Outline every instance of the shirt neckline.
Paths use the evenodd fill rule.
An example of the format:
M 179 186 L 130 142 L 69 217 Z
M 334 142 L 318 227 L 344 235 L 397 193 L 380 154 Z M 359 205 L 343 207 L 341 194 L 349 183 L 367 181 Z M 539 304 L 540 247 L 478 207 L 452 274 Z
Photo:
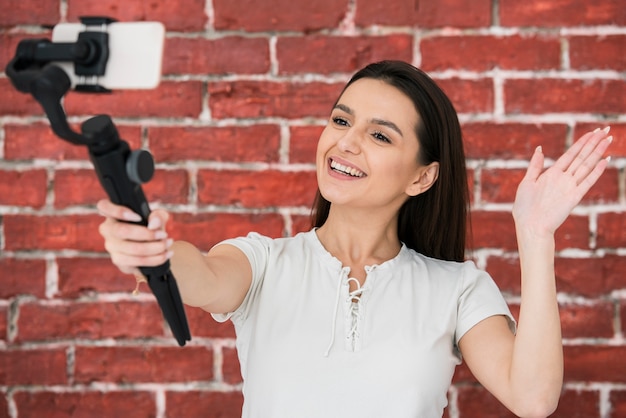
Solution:
M 336 269 L 341 269 L 344 267 L 342 262 L 334 256 L 324 247 L 316 233 L 316 228 L 312 228 L 309 232 L 305 233 L 308 242 L 316 253 L 326 262 L 333 265 Z M 401 262 L 403 258 L 407 255 L 408 249 L 405 244 L 401 241 L 401 247 L 398 253 L 394 257 L 379 264 L 367 265 L 364 268 L 369 272 L 375 269 L 378 270 L 391 268 Z

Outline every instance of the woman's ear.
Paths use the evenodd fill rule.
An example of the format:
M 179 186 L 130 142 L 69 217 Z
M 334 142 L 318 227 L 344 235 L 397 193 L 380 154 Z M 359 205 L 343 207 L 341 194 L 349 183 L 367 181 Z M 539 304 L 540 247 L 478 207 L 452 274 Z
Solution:
M 439 174 L 439 162 L 433 162 L 426 166 L 420 167 L 417 174 L 417 177 L 414 182 L 410 184 L 406 191 L 409 196 L 416 196 L 430 189 L 437 179 Z

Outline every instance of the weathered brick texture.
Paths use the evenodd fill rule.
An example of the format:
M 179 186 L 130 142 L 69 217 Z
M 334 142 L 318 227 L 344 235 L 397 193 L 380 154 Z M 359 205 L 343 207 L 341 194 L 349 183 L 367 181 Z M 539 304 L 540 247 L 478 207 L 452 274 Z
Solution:
M 90 115 L 111 114 L 122 136 L 134 148 L 145 147 L 155 156 L 157 171 L 145 188 L 149 201 L 172 212 L 169 234 L 207 249 L 222 240 L 255 231 L 278 238 L 309 229 L 309 209 L 315 193 L 315 146 L 335 99 L 349 75 L 369 61 L 400 58 L 427 70 L 449 95 L 460 116 L 463 129 L 473 213 L 472 257 L 495 278 L 516 316 L 519 311 L 519 268 L 511 209 L 517 185 L 535 148 L 541 145 L 550 163 L 586 131 L 610 125 L 615 139 L 607 172 L 557 233 L 556 271 L 565 351 L 565 384 L 556 417 L 615 418 L 626 417 L 626 8 L 623 0 L 462 0 L 377 2 L 364 0 L 173 0 L 169 1 L 121 0 L 6 0 L 0 22 L 0 271 L 0 417 L 86 416 L 179 417 L 238 417 L 242 406 L 241 382 L 232 323 L 218 324 L 203 310 L 187 308 L 193 342 L 184 348 L 177 347 L 146 284 L 135 297 L 130 294 L 136 280 L 118 271 L 107 257 L 97 228 L 102 220 L 94 206 L 103 196 L 85 149 L 61 141 L 53 135 L 38 103 L 14 89 L 3 71 L 21 38 L 50 38 L 51 26 L 61 21 L 75 22 L 82 15 L 108 15 L 121 21 L 158 20 L 167 27 L 162 82 L 156 89 L 119 91 L 104 95 L 68 94 L 64 104 L 74 130 Z M 512 417 L 477 381 L 465 365 L 458 367 L 451 388 L 445 418 Z

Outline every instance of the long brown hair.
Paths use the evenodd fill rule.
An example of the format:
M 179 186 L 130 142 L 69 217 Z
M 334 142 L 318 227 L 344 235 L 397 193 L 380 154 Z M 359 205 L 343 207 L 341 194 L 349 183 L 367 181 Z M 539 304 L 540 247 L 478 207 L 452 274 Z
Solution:
M 384 61 L 368 65 L 356 73 L 345 86 L 344 90 L 354 82 L 362 78 L 369 78 L 381 80 L 397 88 L 411 99 L 420 118 L 416 131 L 419 144 L 419 153 L 417 157 L 420 164 L 427 165 L 435 161 L 439 162 L 439 175 L 437 180 L 429 190 L 416 196 L 408 198 L 399 211 L 398 226 L 398 239 L 408 247 L 427 256 L 449 261 L 463 261 L 465 257 L 466 235 L 469 231 L 469 193 L 461 129 L 456 112 L 450 100 L 436 83 L 423 71 L 407 63 L 399 61 Z M 324 224 L 329 214 L 331 203 L 324 198 L 318 189 L 312 211 L 312 227 L 319 227 Z

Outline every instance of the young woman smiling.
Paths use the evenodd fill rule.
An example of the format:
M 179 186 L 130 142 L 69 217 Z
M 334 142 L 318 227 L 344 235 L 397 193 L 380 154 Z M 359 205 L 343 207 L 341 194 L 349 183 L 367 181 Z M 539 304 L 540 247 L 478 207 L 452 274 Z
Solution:
M 554 233 L 606 168 L 605 152 L 611 140 L 606 129 L 587 133 L 546 171 L 541 148 L 536 150 L 518 190 L 513 211 L 519 247 L 522 289 L 519 323 L 515 323 L 493 279 L 464 257 L 469 201 L 461 129 L 453 106 L 438 86 L 423 72 L 404 62 L 388 61 L 369 65 L 354 75 L 338 98 L 318 144 L 316 159 L 318 187 L 311 230 L 289 238 L 272 239 L 255 233 L 221 242 L 205 254 L 190 243 L 168 240 L 164 229 L 169 216 L 164 210 L 154 210 L 148 228 L 119 221 L 137 219 L 127 209 L 102 200 L 97 206 L 106 219 L 99 228 L 113 262 L 124 272 L 138 274 L 137 266 L 159 265 L 169 258 L 185 304 L 209 311 L 217 321 L 233 320 L 237 334 L 237 346 L 243 379 L 244 417 L 441 417 L 454 370 L 463 358 L 478 380 L 509 409 L 519 416 L 546 416 L 556 408 L 562 385 L 563 361 L 554 269 Z

